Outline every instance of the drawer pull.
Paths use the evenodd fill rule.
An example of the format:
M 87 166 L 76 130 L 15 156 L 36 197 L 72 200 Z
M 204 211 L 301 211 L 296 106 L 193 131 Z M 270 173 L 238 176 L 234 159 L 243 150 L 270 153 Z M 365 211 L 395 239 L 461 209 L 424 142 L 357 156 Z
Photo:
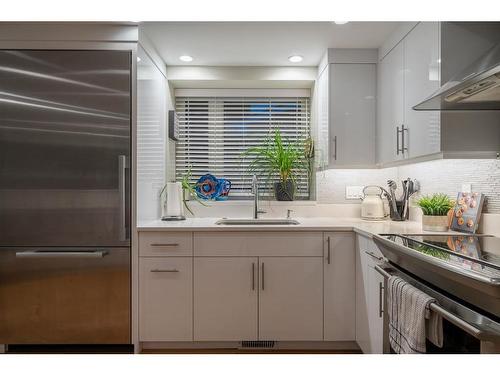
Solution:
M 153 269 L 149 271 L 155 273 L 177 273 L 180 271 L 177 269 Z
M 153 243 L 149 246 L 156 247 L 175 247 L 180 245 L 177 243 Z

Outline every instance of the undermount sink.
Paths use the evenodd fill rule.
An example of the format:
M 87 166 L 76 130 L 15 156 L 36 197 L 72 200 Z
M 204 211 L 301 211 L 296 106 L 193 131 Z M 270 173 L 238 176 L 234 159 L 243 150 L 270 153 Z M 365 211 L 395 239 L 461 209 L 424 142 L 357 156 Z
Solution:
M 214 224 L 219 225 L 296 225 L 301 224 L 297 221 L 292 219 L 228 219 L 224 218 L 219 220 Z

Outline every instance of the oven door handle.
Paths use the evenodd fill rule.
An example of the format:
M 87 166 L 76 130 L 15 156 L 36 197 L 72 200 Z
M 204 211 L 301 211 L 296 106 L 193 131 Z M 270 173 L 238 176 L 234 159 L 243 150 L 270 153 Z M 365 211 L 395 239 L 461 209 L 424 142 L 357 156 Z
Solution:
M 429 306 L 431 310 L 440 315 L 451 323 L 453 324 L 467 333 L 480 340 L 489 341 L 500 341 L 500 332 L 496 333 L 490 330 L 483 330 L 471 324 L 457 316 L 451 313 L 436 303 L 431 303 Z M 383 268 L 379 265 L 376 265 L 374 269 L 386 279 L 388 279 L 391 275 Z

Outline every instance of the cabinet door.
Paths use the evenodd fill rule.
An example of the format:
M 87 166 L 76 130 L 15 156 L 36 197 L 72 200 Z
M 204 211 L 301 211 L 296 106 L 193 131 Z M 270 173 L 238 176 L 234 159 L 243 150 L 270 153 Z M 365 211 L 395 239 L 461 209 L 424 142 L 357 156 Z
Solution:
M 316 99 L 317 105 L 317 118 L 318 116 L 317 126 L 316 145 L 318 165 L 321 169 L 329 164 L 329 69 L 327 65 L 320 75 L 317 80 L 317 95 Z
M 371 352 L 370 343 L 370 338 L 368 318 L 369 310 L 369 292 L 368 287 L 369 283 L 368 276 L 368 268 L 367 264 L 368 260 L 365 251 L 368 250 L 366 246 L 364 246 L 367 240 L 365 238 L 358 235 L 356 239 L 356 266 L 356 312 L 355 317 L 356 337 L 356 341 L 360 347 L 363 353 L 367 354 Z
M 403 111 L 404 105 L 403 101 L 404 89 L 403 69 L 404 49 L 403 43 L 400 43 L 395 47 L 378 63 L 378 97 L 377 142 L 377 163 L 384 163 L 390 162 L 403 158 L 402 153 L 397 151 L 397 144 L 401 137 L 397 133 L 397 127 L 401 128 L 403 124 Z M 401 148 L 401 142 L 398 147 Z
M 415 111 L 412 107 L 427 98 L 440 87 L 440 59 L 439 36 L 439 22 L 421 22 L 407 35 L 404 41 L 405 45 L 404 52 L 405 71 L 404 78 L 404 124 L 408 131 L 405 135 L 405 141 L 410 157 L 415 157 L 440 152 L 440 111 Z
M 323 340 L 323 257 L 263 257 L 259 259 L 260 265 L 259 318 L 259 340 L 308 341 Z
M 329 124 L 330 134 L 330 157 L 329 162 L 330 166 L 371 166 L 375 164 L 375 148 L 376 106 L 376 64 L 330 64 L 330 72 L 329 76 L 330 84 L 329 112 L 330 118 Z
M 258 340 L 258 257 L 201 257 L 194 259 L 194 341 L 225 341 Z
M 325 233 L 324 279 L 324 341 L 355 341 L 355 307 L 356 283 L 355 256 L 354 235 L 351 233 L 344 233 L 335 232 L 331 233 Z
M 192 258 L 185 257 L 155 258 L 148 258 L 142 257 L 139 261 L 139 334 L 141 341 L 192 341 L 192 330 Z
M 384 299 L 383 292 L 384 278 L 374 269 L 374 264 L 370 264 L 368 268 L 369 290 L 369 298 L 368 319 L 370 343 L 370 353 L 375 354 L 383 354 L 383 297 Z

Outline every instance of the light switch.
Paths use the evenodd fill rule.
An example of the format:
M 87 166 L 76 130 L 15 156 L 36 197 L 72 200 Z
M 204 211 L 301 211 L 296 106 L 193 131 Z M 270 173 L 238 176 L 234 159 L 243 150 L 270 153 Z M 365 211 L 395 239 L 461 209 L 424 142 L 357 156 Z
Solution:
M 360 199 L 364 197 L 363 192 L 363 190 L 364 186 L 346 186 L 345 194 L 345 198 L 355 200 Z

